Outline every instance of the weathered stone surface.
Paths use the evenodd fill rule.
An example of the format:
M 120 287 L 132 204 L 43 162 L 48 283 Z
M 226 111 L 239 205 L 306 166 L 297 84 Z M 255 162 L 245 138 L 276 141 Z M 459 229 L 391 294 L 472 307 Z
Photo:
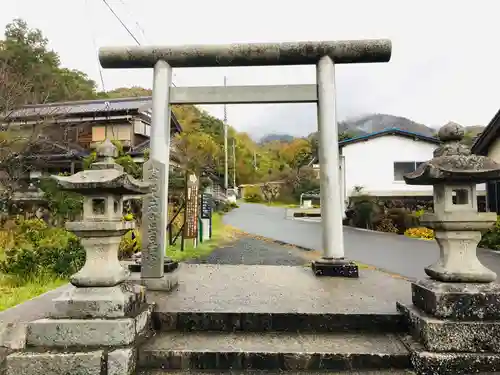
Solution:
M 39 353 L 35 352 L 13 353 L 8 356 L 6 362 L 6 375 L 38 375 L 43 374 L 50 375 L 102 375 L 101 371 L 104 359 L 104 354 L 101 349 L 96 351 L 72 353 L 58 352 L 51 352 Z
M 7 323 L 0 323 L 0 348 L 2 347 L 6 348 L 10 350 L 19 350 L 25 347 L 26 339 L 26 335 L 27 323 L 23 322 L 11 323 L 5 322 Z
M 404 339 L 410 349 L 411 355 L 411 363 L 414 371 L 419 375 L 459 375 L 482 374 L 496 374 L 500 369 L 500 354 L 494 353 L 467 353 L 453 352 L 439 353 L 426 351 L 422 346 L 410 340 Z
M 143 198 L 142 216 L 142 241 L 141 264 L 141 273 L 144 278 L 162 278 L 164 273 L 163 269 L 165 256 L 166 242 L 167 213 L 166 213 L 168 198 L 166 192 L 167 187 L 166 185 L 168 170 L 168 166 L 160 161 L 151 158 L 143 165 L 144 175 L 144 180 L 149 182 L 152 186 L 151 193 L 147 195 Z
M 412 283 L 412 301 L 414 305 L 426 313 L 436 317 L 446 319 L 469 320 L 500 320 L 500 285 L 495 283 L 487 284 L 455 283 L 444 283 L 428 279 L 426 280 L 420 280 Z
M 178 267 L 180 263 L 170 260 L 172 259 L 165 259 L 164 262 L 164 268 L 163 266 L 164 273 L 167 273 L 175 271 Z M 132 262 L 127 265 L 130 272 L 137 272 L 137 273 L 141 272 L 141 262 L 140 257 L 137 261 L 133 262 Z
M 32 346 L 55 348 L 97 346 L 118 346 L 131 344 L 135 340 L 136 334 L 136 329 L 135 320 L 131 318 L 109 320 L 99 319 L 84 320 L 80 319 L 42 319 L 32 322 L 28 325 L 27 336 L 27 345 Z
M 171 291 L 177 287 L 179 281 L 180 269 L 179 268 L 168 273 L 164 273 L 163 277 L 157 278 L 145 278 L 138 274 L 134 274 L 131 276 L 131 280 L 135 280 L 145 287 L 148 291 L 158 291 L 167 292 Z
M 158 311 L 153 313 L 153 319 L 156 330 L 165 331 L 219 331 L 232 332 L 236 331 L 257 332 L 275 331 L 280 332 L 351 332 L 361 331 L 366 332 L 401 332 L 406 331 L 401 315 L 395 312 L 391 313 L 334 313 L 330 314 L 322 313 L 298 313 L 294 312 L 284 313 L 240 313 L 218 312 L 164 312 Z
M 321 57 L 328 55 L 334 60 L 336 64 L 382 62 L 390 61 L 392 46 L 390 40 L 382 39 L 379 40 L 360 40 L 309 42 L 266 43 L 237 44 L 223 45 L 186 45 L 182 46 L 106 47 L 100 49 L 99 54 L 101 65 L 105 68 L 153 68 L 157 60 L 163 60 L 169 63 L 173 68 L 185 67 L 253 66 L 316 64 Z
M 135 321 L 136 335 L 136 339 L 148 336 L 153 330 L 152 313 L 154 309 L 154 304 L 147 306 L 147 308 L 135 317 Z
M 359 278 L 359 272 L 357 264 L 353 262 L 336 261 L 320 260 L 312 263 L 312 267 L 313 273 L 317 276 L 343 277 L 354 278 Z
M 331 278 L 315 277 L 308 267 L 236 265 L 181 264 L 179 287 L 169 293 L 147 291 L 147 301 L 157 303 L 156 312 L 178 312 L 261 313 L 273 314 L 282 313 L 319 314 L 396 314 L 395 302 L 399 300 L 405 303 L 411 302 L 408 281 L 392 277 L 385 273 L 373 270 L 364 270 L 358 279 L 346 278 Z
M 199 332 L 195 333 L 162 333 L 139 349 L 139 366 L 150 368 L 181 369 L 282 370 L 338 370 L 372 368 L 409 368 L 409 352 L 397 337 L 389 335 L 320 334 L 287 333 L 242 333 Z
M 311 371 L 286 371 L 287 375 L 416 375 L 413 371 L 408 370 L 386 369 L 379 371 L 375 370 L 347 371 L 330 371 L 326 372 L 322 371 L 315 372 Z M 229 371 L 227 372 L 202 370 L 196 371 L 190 370 L 189 375 L 283 375 L 283 371 L 253 370 Z M 157 369 L 144 369 L 138 371 L 136 375 L 165 375 L 165 371 Z
M 57 298 L 53 300 L 55 308 L 49 317 L 58 318 L 117 318 L 129 316 L 133 316 L 137 313 L 145 306 L 146 300 L 145 288 L 141 286 L 128 283 L 124 283 L 114 287 L 97 288 L 79 288 L 73 287 L 65 292 Z
M 107 369 L 107 375 L 131 375 L 135 374 L 137 357 L 137 352 L 135 348 L 128 348 L 124 349 L 118 349 L 108 352 Z
M 500 353 L 500 322 L 462 321 L 442 320 L 431 317 L 422 313 L 412 306 L 398 304 L 398 310 L 405 316 L 405 320 L 414 338 L 420 342 L 428 351 L 435 352 L 483 352 Z

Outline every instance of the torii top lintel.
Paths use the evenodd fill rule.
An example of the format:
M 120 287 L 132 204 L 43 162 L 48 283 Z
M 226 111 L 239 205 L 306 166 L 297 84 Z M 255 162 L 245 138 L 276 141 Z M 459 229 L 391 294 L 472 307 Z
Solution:
M 152 68 L 158 60 L 163 60 L 169 63 L 173 68 L 198 67 L 258 66 L 299 65 L 305 65 L 316 64 L 321 57 L 328 55 L 337 64 L 389 62 L 391 55 L 391 41 L 386 39 L 367 40 L 271 43 L 230 44 L 226 45 L 204 45 L 105 47 L 101 48 L 99 52 L 100 62 L 103 68 Z

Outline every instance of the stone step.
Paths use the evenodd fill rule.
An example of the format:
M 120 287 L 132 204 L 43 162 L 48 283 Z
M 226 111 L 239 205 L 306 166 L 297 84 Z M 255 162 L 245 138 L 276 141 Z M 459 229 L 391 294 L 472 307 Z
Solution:
M 212 375 L 283 375 L 283 373 L 278 371 L 268 371 L 264 370 L 258 371 L 248 371 L 244 370 L 240 371 L 195 371 L 178 371 L 165 370 L 151 369 L 142 369 L 137 372 L 137 375 Z M 389 370 L 375 371 L 370 370 L 352 371 L 337 371 L 333 372 L 329 371 L 288 371 L 286 375 L 416 375 L 412 370 L 395 370 L 387 369 Z
M 140 368 L 150 368 L 174 370 L 200 369 L 209 370 L 316 370 L 405 369 L 410 368 L 409 352 L 397 336 L 389 334 L 306 333 L 268 332 L 253 333 L 249 332 L 162 332 L 145 344 L 139 349 L 138 362 Z
M 237 331 L 256 332 L 274 331 L 279 332 L 365 332 L 394 333 L 405 332 L 407 328 L 404 323 L 402 314 L 395 311 L 391 313 L 356 313 L 352 312 L 342 313 L 305 313 L 287 312 L 283 313 L 265 312 L 197 312 L 183 311 L 177 312 L 155 311 L 152 316 L 154 326 L 157 331 L 216 331 L 233 332 Z

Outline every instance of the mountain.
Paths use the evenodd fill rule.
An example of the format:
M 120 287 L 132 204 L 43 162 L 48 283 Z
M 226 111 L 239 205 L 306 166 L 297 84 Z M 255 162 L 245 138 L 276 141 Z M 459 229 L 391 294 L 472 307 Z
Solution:
M 339 133 L 346 133 L 350 136 L 360 136 L 392 128 L 397 128 L 403 130 L 428 136 L 435 136 L 439 128 L 430 127 L 413 121 L 407 118 L 403 117 L 385 114 L 372 114 L 360 117 L 347 119 L 338 123 Z M 285 142 L 289 142 L 297 137 L 285 134 L 268 134 L 260 139 L 260 143 L 269 142 L 275 140 L 279 140 Z M 476 125 L 465 127 L 466 134 L 472 139 L 482 132 L 486 126 Z M 313 132 L 307 137 L 315 136 L 317 132 Z
M 264 143 L 275 141 L 286 142 L 291 142 L 295 137 L 288 134 L 268 134 L 260 138 L 259 143 L 263 144 Z
M 345 132 L 355 136 L 376 132 L 391 128 L 395 128 L 425 135 L 430 136 L 436 133 L 436 129 L 427 126 L 413 121 L 409 119 L 402 117 L 384 114 L 372 114 L 339 122 L 339 133 Z

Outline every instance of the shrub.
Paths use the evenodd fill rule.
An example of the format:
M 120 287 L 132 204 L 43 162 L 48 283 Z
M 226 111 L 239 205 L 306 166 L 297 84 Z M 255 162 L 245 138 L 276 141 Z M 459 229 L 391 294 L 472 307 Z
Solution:
M 394 224 L 390 218 L 384 215 L 375 227 L 376 232 L 377 231 L 389 233 L 398 233 L 398 229 Z
M 434 231 L 431 229 L 424 227 L 413 227 L 415 228 L 410 228 L 405 231 L 404 234 L 405 236 L 413 238 L 419 238 L 429 240 L 433 240 L 434 238 Z
M 4 258 L 0 263 L 0 271 L 8 275 L 14 276 L 23 279 L 28 279 L 45 275 L 56 277 L 67 277 L 76 272 L 83 266 L 85 259 L 85 252 L 78 238 L 73 234 L 61 228 L 49 228 L 44 221 L 40 219 L 31 219 L 29 220 L 20 220 L 15 227 L 11 228 L 15 239 L 9 248 L 4 249 Z
M 262 202 L 263 200 L 261 189 L 259 186 L 249 186 L 245 188 L 244 195 L 244 199 L 246 202 L 257 203 Z
M 360 196 L 351 197 L 350 208 L 346 214 L 348 215 L 350 225 L 361 228 L 370 229 L 374 228 L 374 224 L 378 219 L 381 212 L 381 208 L 374 197 L 367 195 L 358 195 Z
M 409 228 L 415 227 L 419 225 L 417 217 L 413 215 L 410 211 L 404 208 L 391 208 L 387 210 L 387 214 L 394 224 L 397 229 L 399 234 L 403 234 Z
M 482 238 L 478 246 L 482 248 L 485 248 L 495 250 L 500 250 L 500 216 L 497 216 L 497 220 L 495 226 L 483 234 Z
M 119 251 L 118 255 L 119 259 L 127 259 L 131 258 L 136 251 L 140 251 L 141 247 L 141 236 L 139 230 L 135 229 L 136 230 L 131 230 L 124 235 L 121 240 L 119 247 Z M 136 234 L 135 235 L 135 242 L 132 238 L 132 233 Z M 136 243 L 136 246 L 133 245 Z

